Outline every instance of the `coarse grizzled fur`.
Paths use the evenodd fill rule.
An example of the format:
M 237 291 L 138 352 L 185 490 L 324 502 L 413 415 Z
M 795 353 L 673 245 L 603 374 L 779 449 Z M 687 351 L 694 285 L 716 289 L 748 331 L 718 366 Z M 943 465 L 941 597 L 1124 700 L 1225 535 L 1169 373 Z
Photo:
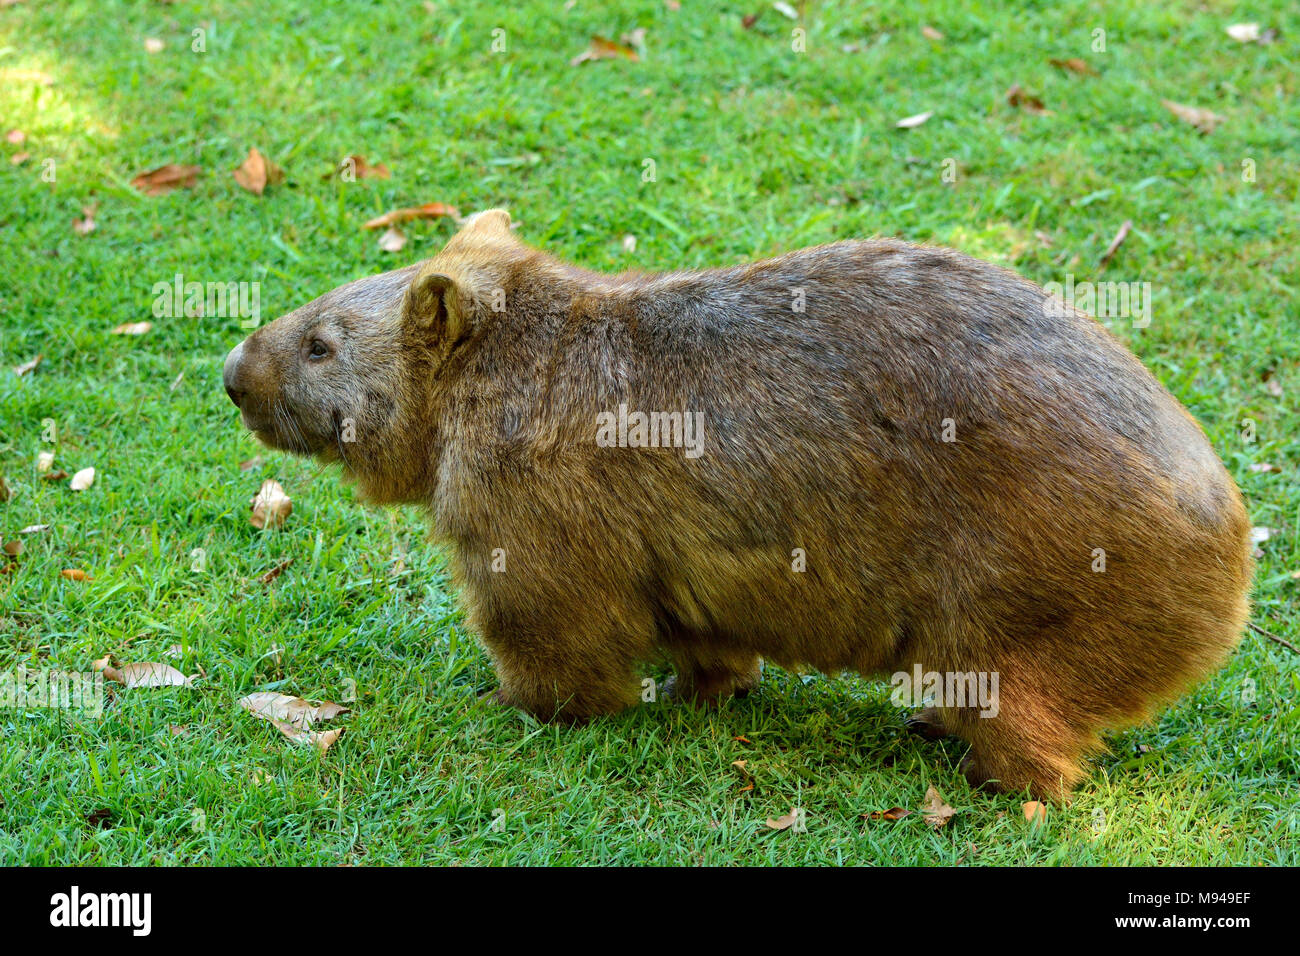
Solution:
M 926 734 L 958 734 L 972 746 L 965 768 L 972 780 L 1058 799 L 1082 777 L 1081 758 L 1099 745 L 1098 731 L 1139 721 L 1219 666 L 1240 640 L 1252 571 L 1248 519 L 1237 489 L 1195 421 L 1120 342 L 1094 321 L 1012 273 L 955 252 L 894 241 L 844 241 L 742 266 L 699 272 L 603 275 L 568 265 L 515 239 L 504 211 L 476 215 L 432 260 L 344 285 L 255 332 L 228 356 L 225 382 L 248 427 L 269 445 L 338 462 L 371 502 L 420 504 L 449 552 L 468 619 L 495 661 L 502 700 L 544 719 L 610 714 L 639 700 L 641 663 L 666 652 L 675 665 L 679 693 L 710 701 L 747 690 L 759 681 L 759 661 L 828 672 L 997 674 L 996 717 L 944 699 L 912 720 Z M 657 413 L 658 443 L 638 430 L 636 413 Z M 694 448 L 684 446 L 676 412 L 694 426 Z

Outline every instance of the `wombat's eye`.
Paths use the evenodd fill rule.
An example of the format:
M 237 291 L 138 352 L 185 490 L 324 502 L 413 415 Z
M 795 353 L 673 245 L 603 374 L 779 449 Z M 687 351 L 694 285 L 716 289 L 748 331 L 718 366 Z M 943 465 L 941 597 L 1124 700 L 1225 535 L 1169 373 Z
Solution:
M 329 355 L 330 351 L 328 345 L 319 339 L 313 339 L 310 344 L 308 352 L 309 357 L 313 359 L 320 359 Z

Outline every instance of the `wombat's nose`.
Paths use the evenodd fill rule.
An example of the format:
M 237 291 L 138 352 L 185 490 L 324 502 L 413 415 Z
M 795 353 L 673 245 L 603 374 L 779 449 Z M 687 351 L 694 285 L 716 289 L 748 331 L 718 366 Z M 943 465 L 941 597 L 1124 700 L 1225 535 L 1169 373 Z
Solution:
M 225 389 L 231 400 L 237 407 L 241 406 L 241 400 L 244 395 L 244 390 L 240 388 L 239 377 L 239 367 L 242 357 L 244 343 L 242 341 L 230 351 L 224 363 L 223 372 L 223 380 Z

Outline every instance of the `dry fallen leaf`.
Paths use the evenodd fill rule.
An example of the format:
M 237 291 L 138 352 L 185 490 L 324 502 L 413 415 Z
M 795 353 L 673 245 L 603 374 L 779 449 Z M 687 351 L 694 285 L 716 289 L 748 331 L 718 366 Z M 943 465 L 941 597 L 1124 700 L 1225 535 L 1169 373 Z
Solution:
M 108 665 L 102 669 L 105 679 L 123 684 L 128 688 L 143 687 L 190 686 L 192 681 L 175 668 L 165 664 L 153 662 L 123 664 L 119 669 Z
M 147 196 L 157 196 L 166 194 L 178 188 L 193 188 L 201 171 L 200 166 L 167 164 L 153 170 L 137 175 L 130 184 Z
M 143 41 L 143 45 L 146 52 L 150 54 L 155 54 L 161 52 L 165 46 L 164 42 L 160 39 L 152 37 L 148 37 Z
M 93 580 L 93 576 L 80 569 L 62 569 L 60 575 L 66 579 L 80 582 Z
M 35 525 L 30 525 L 20 529 L 19 534 L 31 534 L 42 533 L 48 530 L 50 526 L 47 524 L 37 524 Z
M 407 242 L 407 238 L 403 232 L 396 226 L 391 226 L 379 237 L 378 244 L 381 250 L 388 252 L 397 252 L 404 248 Z
M 258 529 L 281 527 L 292 512 L 292 502 L 280 484 L 273 479 L 266 479 L 258 492 L 250 501 L 251 514 L 250 523 Z
M 37 470 L 39 474 L 46 474 L 50 472 L 53 466 L 55 456 L 52 451 L 40 451 L 37 457 Z
M 316 723 L 349 712 L 349 708 L 331 701 L 312 701 L 275 692 L 257 692 L 241 698 L 238 704 L 261 718 L 272 720 L 280 720 L 302 729 L 309 729 Z
M 15 145 L 20 145 L 24 143 L 27 137 L 24 131 L 15 128 L 8 131 L 5 138 L 8 143 Z
M 953 808 L 946 803 L 935 787 L 932 785 L 928 787 L 924 803 L 922 809 L 926 823 L 937 829 L 944 827 L 956 812 Z
M 28 361 L 12 368 L 15 374 L 20 377 L 35 370 L 42 360 L 43 356 L 39 354 Z
M 1037 801 L 1029 801 L 1022 804 L 1022 810 L 1027 821 L 1040 825 L 1044 823 L 1047 810 L 1046 806 L 1042 803 Z
M 751 29 L 755 24 L 761 15 L 761 9 L 759 13 L 744 15 L 742 18 L 742 27 L 747 30 Z
M 45 481 L 60 481 L 68 478 L 68 473 L 62 469 L 46 473 L 41 475 L 41 479 Z
M 893 807 L 884 811 L 878 811 L 861 814 L 861 816 L 868 820 L 882 820 L 893 821 L 901 819 L 911 814 L 911 810 L 906 809 L 899 807 Z
M 926 38 L 933 41 L 939 41 L 944 39 L 944 34 L 937 30 L 927 25 L 922 27 L 922 35 Z
M 1228 35 L 1233 39 L 1242 43 L 1258 42 L 1260 38 L 1260 30 L 1258 22 L 1231 24 L 1225 28 Z
M 142 322 L 127 323 L 117 326 L 110 331 L 110 334 L 138 336 L 146 334 L 152 330 L 153 324 L 147 321 L 140 321 Z
M 359 180 L 369 178 L 390 179 L 392 174 L 388 166 L 382 163 L 371 165 L 360 154 L 351 154 L 340 161 L 335 168 L 320 178 L 327 179 L 337 176 L 347 181 Z
M 96 224 L 94 216 L 98 208 L 98 203 L 93 203 L 88 206 L 82 208 L 83 218 L 74 220 L 73 225 L 74 232 L 78 235 L 85 236 L 96 229 Z
M 1203 134 L 1207 135 L 1213 132 L 1220 124 L 1224 122 L 1225 118 L 1206 109 L 1181 104 L 1165 99 L 1161 99 L 1162 105 L 1176 116 L 1195 127 Z
M 1132 220 L 1125 220 L 1121 225 L 1117 233 L 1100 260 L 1099 266 L 1103 266 L 1107 265 L 1126 238 L 1132 227 Z
M 264 460 L 262 456 L 258 455 L 253 458 L 240 463 L 238 466 L 241 472 L 246 472 L 260 467 L 264 464 Z
M 371 229 L 386 228 L 402 222 L 418 219 L 432 219 L 442 217 L 460 218 L 459 210 L 454 206 L 437 202 L 424 204 L 418 207 L 411 207 L 394 210 L 370 220 L 363 224 L 363 229 Z
M 24 552 L 24 544 L 19 540 L 4 542 L 2 546 L 5 555 L 12 558 L 16 558 Z
M 570 60 L 570 66 L 576 66 L 588 61 L 623 58 L 636 62 L 640 59 L 635 50 L 628 46 L 620 44 L 601 36 L 597 35 L 592 37 L 589 47 L 579 55 Z
M 795 8 L 782 0 L 778 0 L 772 3 L 773 8 L 787 18 L 793 20 L 797 20 L 799 15 Z
M 315 703 L 272 692 L 259 692 L 240 699 L 239 704 L 257 717 L 268 721 L 290 740 L 311 743 L 323 752 L 329 749 L 344 732 L 344 728 L 336 728 L 328 731 L 320 732 L 309 730 L 314 722 L 329 719 L 340 714 L 348 712 L 348 708 L 332 702 Z
M 265 188 L 269 185 L 277 185 L 285 180 L 284 170 L 269 160 L 255 148 L 251 148 L 243 164 L 233 171 L 233 176 L 242 188 L 259 196 L 263 196 Z
M 1261 544 L 1267 542 L 1273 535 L 1273 529 L 1265 526 L 1257 526 L 1251 528 L 1250 536 L 1253 544 Z
M 15 153 L 10 159 L 11 165 L 16 166 L 22 165 L 32 158 L 30 152 L 22 151 L 24 152 Z
M 77 471 L 72 478 L 69 486 L 71 490 L 77 492 L 86 490 L 90 488 L 94 482 L 96 473 L 94 467 L 89 467 Z
M 896 128 L 909 129 L 917 127 L 921 125 L 934 115 L 933 111 L 927 111 L 922 113 L 910 116 L 896 122 Z
M 795 807 L 790 813 L 775 819 L 767 818 L 766 825 L 771 829 L 781 831 L 788 829 L 796 823 L 798 819 L 798 811 Z
M 1248 470 L 1253 473 L 1259 473 L 1280 472 L 1282 468 L 1270 463 L 1253 463 L 1248 466 Z
M 1053 58 L 1048 61 L 1053 66 L 1081 75 L 1095 76 L 1099 74 L 1090 64 L 1079 58 L 1057 59 Z
M 1027 93 L 1018 84 L 1014 84 L 1007 91 L 1006 95 L 1009 105 L 1020 108 L 1035 114 L 1045 114 L 1050 112 L 1045 107 L 1042 100 L 1038 96 Z
M 637 240 L 635 236 L 631 234 L 625 234 L 621 240 L 621 244 L 623 252 L 630 254 L 635 252 L 637 245 Z
M 278 578 L 293 562 L 293 558 L 289 558 L 282 561 L 259 577 L 259 581 L 264 585 L 268 586 Z

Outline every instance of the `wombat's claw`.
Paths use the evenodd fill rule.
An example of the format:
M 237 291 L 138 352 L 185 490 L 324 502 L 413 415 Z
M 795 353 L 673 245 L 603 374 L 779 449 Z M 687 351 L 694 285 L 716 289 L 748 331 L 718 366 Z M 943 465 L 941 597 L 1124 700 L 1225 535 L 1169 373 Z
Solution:
M 943 739 L 949 735 L 937 713 L 932 707 L 904 717 L 904 724 L 908 731 L 929 740 Z

